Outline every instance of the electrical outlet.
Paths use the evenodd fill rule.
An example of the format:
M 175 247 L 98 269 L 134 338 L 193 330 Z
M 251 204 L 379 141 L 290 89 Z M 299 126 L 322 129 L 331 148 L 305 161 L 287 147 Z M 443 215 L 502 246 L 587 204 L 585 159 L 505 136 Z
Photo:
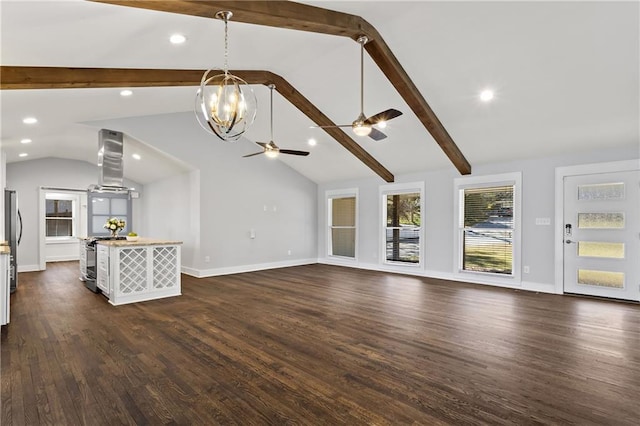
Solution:
M 210 261 L 210 256 L 205 256 L 204 259 L 205 263 L 209 263 Z
M 523 268 L 523 272 L 526 274 L 530 273 L 530 267 L 528 266 L 524 266 Z
M 292 251 L 289 249 L 287 253 L 289 256 L 292 254 Z

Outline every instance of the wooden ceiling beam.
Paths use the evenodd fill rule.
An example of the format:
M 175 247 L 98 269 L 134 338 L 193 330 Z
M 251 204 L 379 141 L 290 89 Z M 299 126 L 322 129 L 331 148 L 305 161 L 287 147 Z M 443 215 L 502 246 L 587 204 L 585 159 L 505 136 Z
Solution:
M 210 0 L 206 1 L 192 0 L 89 0 L 96 2 L 209 18 L 213 18 L 216 12 L 222 10 L 229 10 L 233 12 L 232 20 L 245 23 L 348 37 L 355 40 L 362 35 L 366 35 L 370 41 L 365 45 L 365 49 L 378 66 L 461 174 L 471 174 L 471 166 L 382 37 L 375 28 L 362 17 L 304 4 L 287 1 L 222 1 Z
M 183 70 L 112 68 L 79 68 L 0 66 L 0 90 L 57 89 L 82 88 L 150 87 L 199 86 L 204 70 Z M 269 71 L 257 70 L 230 70 L 231 73 L 243 79 L 250 84 L 275 85 L 276 90 L 318 126 L 336 126 L 333 122 L 286 80 L 282 77 Z M 322 129 L 379 176 L 387 182 L 394 182 L 394 175 L 388 170 L 341 129 L 332 127 Z

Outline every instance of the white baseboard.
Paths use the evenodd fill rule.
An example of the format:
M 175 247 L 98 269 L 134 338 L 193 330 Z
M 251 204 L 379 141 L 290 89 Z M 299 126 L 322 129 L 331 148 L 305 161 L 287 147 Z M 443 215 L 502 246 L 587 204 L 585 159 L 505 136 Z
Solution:
M 198 278 L 199 276 L 200 278 L 200 270 L 193 268 L 182 266 L 181 267 L 181 273 Z
M 540 283 L 525 281 L 522 282 L 523 289 L 536 292 L 556 294 L 563 294 L 563 292 L 558 290 L 555 285 L 556 284 L 550 283 Z
M 545 283 L 525 282 L 510 284 L 502 282 L 494 282 L 484 277 L 480 278 L 472 276 L 462 276 L 452 273 L 438 271 L 424 270 L 420 268 L 409 266 L 405 268 L 397 266 L 343 261 L 329 258 L 319 258 L 318 263 L 338 266 L 351 267 L 353 268 L 409 275 L 467 283 L 493 286 L 497 287 L 517 289 L 536 292 L 558 294 L 553 283 Z
M 318 263 L 316 258 L 311 259 L 302 259 L 287 261 L 276 262 L 248 265 L 242 265 L 230 267 L 215 268 L 202 270 L 186 267 L 181 268 L 182 272 L 186 274 L 197 278 L 201 278 L 249 272 L 271 269 L 305 265 Z
M 28 272 L 39 271 L 41 270 L 39 265 L 37 264 L 33 265 L 18 265 L 18 272 Z

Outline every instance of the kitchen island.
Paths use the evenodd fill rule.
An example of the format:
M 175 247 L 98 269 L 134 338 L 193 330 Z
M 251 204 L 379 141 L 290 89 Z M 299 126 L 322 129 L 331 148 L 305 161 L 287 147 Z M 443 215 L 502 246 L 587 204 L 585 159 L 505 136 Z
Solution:
M 112 305 L 119 305 L 181 295 L 180 256 L 181 242 L 144 238 L 140 238 L 136 241 L 118 240 L 102 240 L 97 242 L 96 267 L 96 284 Z

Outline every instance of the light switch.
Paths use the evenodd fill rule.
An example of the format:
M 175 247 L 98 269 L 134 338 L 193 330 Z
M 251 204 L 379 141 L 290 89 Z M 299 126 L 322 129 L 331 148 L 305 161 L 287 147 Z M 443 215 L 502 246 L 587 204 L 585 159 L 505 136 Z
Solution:
M 535 220 L 535 224 L 538 225 L 550 225 L 551 223 L 551 222 L 550 218 L 536 218 Z

